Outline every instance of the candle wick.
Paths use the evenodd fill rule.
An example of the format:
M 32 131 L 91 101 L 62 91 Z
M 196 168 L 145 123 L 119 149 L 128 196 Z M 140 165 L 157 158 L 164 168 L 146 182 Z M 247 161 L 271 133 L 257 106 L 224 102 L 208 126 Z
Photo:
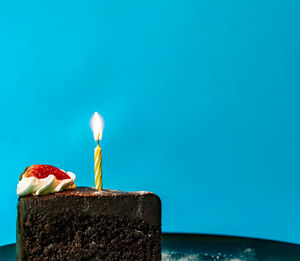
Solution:
M 99 132 L 97 140 L 98 146 L 99 146 L 100 133 Z

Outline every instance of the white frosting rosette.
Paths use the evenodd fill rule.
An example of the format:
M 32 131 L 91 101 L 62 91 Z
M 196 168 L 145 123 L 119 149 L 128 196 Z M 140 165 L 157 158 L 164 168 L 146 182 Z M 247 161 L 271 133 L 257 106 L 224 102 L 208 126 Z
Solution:
M 76 177 L 74 173 L 70 172 L 66 172 L 66 174 L 71 178 L 67 179 L 59 180 L 52 174 L 48 175 L 46 178 L 40 179 L 33 176 L 29 177 L 26 177 L 23 175 L 17 186 L 17 195 L 19 196 L 30 195 L 43 195 L 62 191 L 68 189 L 72 189 L 76 187 L 74 182 Z

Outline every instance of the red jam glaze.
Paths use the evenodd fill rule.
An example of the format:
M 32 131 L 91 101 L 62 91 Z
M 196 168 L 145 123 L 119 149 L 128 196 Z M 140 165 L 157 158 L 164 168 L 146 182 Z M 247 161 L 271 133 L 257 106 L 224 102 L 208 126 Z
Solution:
M 35 177 L 39 179 L 42 179 L 47 177 L 51 174 L 55 176 L 57 180 L 71 179 L 70 178 L 70 176 L 68 174 L 61 170 L 51 165 L 37 164 L 36 164 L 27 168 L 24 174 L 25 177 Z

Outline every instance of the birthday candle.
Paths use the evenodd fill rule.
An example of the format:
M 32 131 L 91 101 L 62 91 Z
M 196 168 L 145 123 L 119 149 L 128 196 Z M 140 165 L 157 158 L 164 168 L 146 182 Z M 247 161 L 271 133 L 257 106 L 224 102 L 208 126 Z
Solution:
M 103 183 L 102 178 L 102 149 L 100 148 L 99 141 L 102 137 L 102 135 L 104 124 L 102 117 L 96 112 L 95 112 L 91 120 L 91 126 L 93 131 L 94 137 L 97 142 L 97 146 L 94 151 L 94 162 L 95 182 L 95 186 L 97 190 L 101 190 L 102 188 Z
M 102 188 L 102 154 L 102 150 L 99 145 L 99 139 L 96 141 L 98 142 L 94 152 L 94 159 L 95 165 L 94 163 L 95 179 L 95 186 L 97 190 L 101 190 Z

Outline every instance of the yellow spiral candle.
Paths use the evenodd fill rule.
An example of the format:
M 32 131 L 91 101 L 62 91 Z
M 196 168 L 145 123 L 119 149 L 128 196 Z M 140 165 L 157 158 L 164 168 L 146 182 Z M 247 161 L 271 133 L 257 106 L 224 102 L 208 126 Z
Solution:
M 100 139 L 101 141 L 104 124 L 104 122 L 101 116 L 96 112 L 95 112 L 91 120 L 91 127 L 93 131 L 94 137 L 94 138 L 97 142 L 97 146 L 94 151 L 94 163 L 95 181 L 95 185 L 97 191 L 102 190 L 102 150 L 99 145 L 99 141 Z
M 96 149 L 95 147 L 94 155 L 94 159 L 95 165 L 94 163 L 95 179 L 95 186 L 97 191 L 102 190 L 102 155 L 102 150 L 99 145 L 99 140 L 98 138 L 98 143 Z

